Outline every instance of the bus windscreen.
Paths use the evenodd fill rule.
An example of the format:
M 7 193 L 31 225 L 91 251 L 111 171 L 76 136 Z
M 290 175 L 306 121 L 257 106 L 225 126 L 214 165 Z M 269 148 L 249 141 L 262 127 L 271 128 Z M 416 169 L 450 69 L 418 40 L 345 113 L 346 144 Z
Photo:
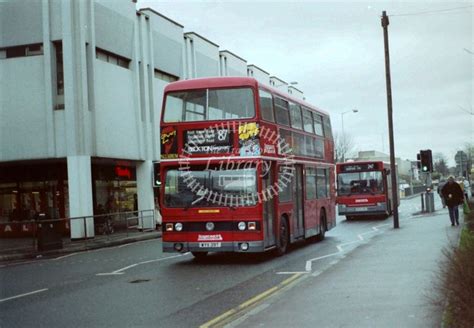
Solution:
M 232 89 L 209 89 L 171 92 L 166 94 L 166 98 L 164 112 L 164 122 L 168 123 L 173 122 L 191 122 L 196 121 L 221 120 L 251 118 L 255 117 L 255 111 L 254 96 L 251 88 L 234 88 Z
M 378 171 L 371 171 L 369 172 L 364 172 L 342 173 L 338 174 L 338 188 L 337 192 L 339 196 L 348 196 L 356 194 L 380 194 L 384 192 L 382 172 Z
M 255 167 L 250 169 L 222 170 L 169 170 L 166 174 L 165 184 L 164 203 L 166 207 L 184 208 L 195 207 L 230 206 L 251 206 L 256 205 L 257 199 L 257 176 Z

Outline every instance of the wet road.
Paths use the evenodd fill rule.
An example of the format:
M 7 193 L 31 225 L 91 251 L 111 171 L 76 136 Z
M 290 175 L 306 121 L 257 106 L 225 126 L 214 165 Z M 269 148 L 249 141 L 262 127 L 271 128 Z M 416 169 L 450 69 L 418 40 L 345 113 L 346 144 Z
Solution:
M 189 327 L 201 325 L 246 301 L 276 286 L 298 272 L 323 272 L 333 265 L 336 260 L 351 252 L 361 244 L 369 243 L 374 236 L 379 235 L 392 228 L 392 218 L 374 221 L 368 220 L 347 222 L 343 217 L 339 217 L 337 227 L 327 233 L 324 241 L 317 243 L 302 243 L 295 245 L 284 257 L 274 257 L 270 255 L 211 254 L 205 261 L 196 261 L 191 254 L 170 254 L 161 252 L 161 240 L 153 240 L 111 248 L 69 255 L 54 259 L 41 260 L 0 268 L 0 327 L 17 327 L 42 326 L 55 327 L 86 326 L 90 327 L 103 326 L 125 327 L 131 326 Z M 419 198 L 402 201 L 399 212 L 401 223 L 421 208 Z

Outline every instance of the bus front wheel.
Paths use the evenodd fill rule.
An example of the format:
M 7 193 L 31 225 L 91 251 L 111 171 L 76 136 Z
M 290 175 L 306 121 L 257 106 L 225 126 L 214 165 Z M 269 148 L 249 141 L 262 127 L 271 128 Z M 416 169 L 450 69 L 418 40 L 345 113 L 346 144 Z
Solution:
M 207 256 L 208 252 L 191 252 L 194 257 L 198 260 L 203 259 Z
M 288 224 L 286 218 L 282 217 L 280 221 L 279 232 L 276 251 L 277 256 L 280 256 L 286 253 L 288 246 L 289 239 L 288 236 Z

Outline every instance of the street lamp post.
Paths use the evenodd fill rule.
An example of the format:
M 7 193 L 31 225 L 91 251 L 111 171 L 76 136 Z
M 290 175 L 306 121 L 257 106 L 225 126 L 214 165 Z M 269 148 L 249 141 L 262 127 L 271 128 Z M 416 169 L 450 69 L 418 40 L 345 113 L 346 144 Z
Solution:
M 390 157 L 390 165 L 392 185 L 392 201 L 394 205 L 393 216 L 394 224 L 394 228 L 399 229 L 398 205 L 398 188 L 396 176 L 394 137 L 393 130 L 393 120 L 392 95 L 390 65 L 388 31 L 389 19 L 385 11 L 383 11 L 382 14 L 381 24 L 383 28 L 384 42 L 385 64 L 387 99 L 388 125 L 389 131 Z
M 346 148 L 345 141 L 344 124 L 344 114 L 351 113 L 349 112 L 357 113 L 358 111 L 357 109 L 353 109 L 341 113 L 341 118 L 342 132 L 342 162 L 346 161 L 345 160 L 345 150 L 346 152 L 345 146 Z

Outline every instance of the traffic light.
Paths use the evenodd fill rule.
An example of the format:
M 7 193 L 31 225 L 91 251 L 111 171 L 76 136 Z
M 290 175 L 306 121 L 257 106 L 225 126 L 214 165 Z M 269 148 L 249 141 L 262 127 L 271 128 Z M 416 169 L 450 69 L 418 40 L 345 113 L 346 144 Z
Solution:
M 160 187 L 161 183 L 160 178 L 160 167 L 159 162 L 154 162 L 153 165 L 153 187 Z
M 417 167 L 420 171 L 421 169 L 421 156 L 418 152 L 417 157 Z
M 424 172 L 431 172 L 433 171 L 432 158 L 432 153 L 430 149 L 426 150 L 421 150 L 420 153 L 421 171 Z

